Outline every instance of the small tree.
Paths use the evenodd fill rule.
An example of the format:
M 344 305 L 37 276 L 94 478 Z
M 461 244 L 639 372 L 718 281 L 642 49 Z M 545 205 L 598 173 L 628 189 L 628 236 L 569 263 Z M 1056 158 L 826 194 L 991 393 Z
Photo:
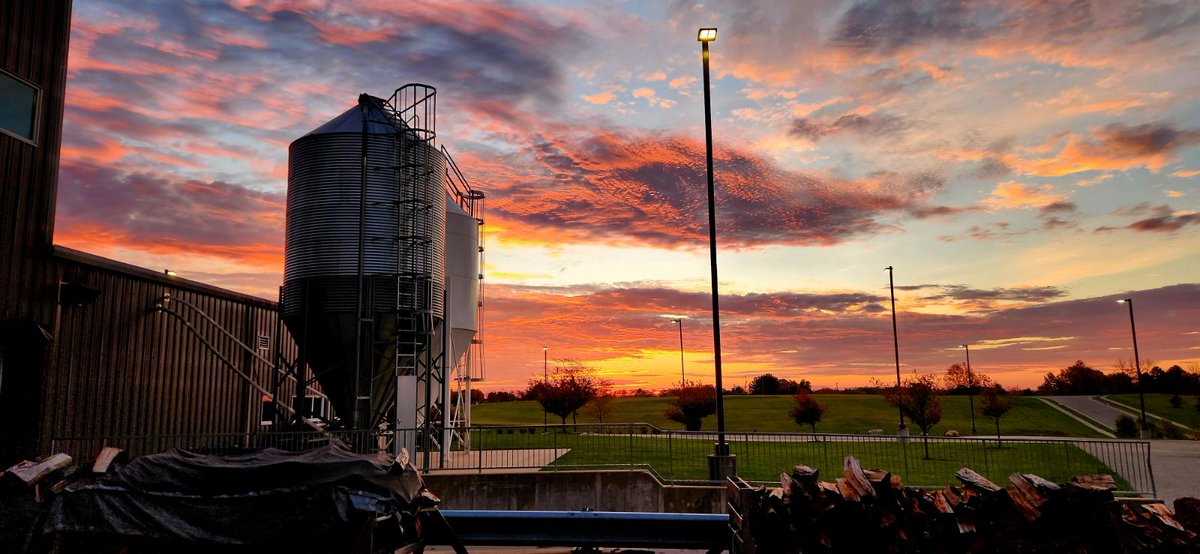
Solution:
M 770 373 L 766 373 L 758 376 L 751 380 L 749 384 L 749 393 L 752 395 L 775 395 L 780 394 L 780 379 Z
M 798 425 L 810 425 L 813 433 L 816 433 L 815 426 L 821 419 L 826 407 L 817 402 L 809 392 L 800 392 L 793 397 L 795 405 L 790 412 L 790 414 Z
M 664 412 L 664 416 L 669 419 L 683 424 L 687 431 L 698 431 L 701 427 L 701 419 L 716 412 L 716 388 L 711 385 L 704 385 L 694 382 L 684 382 L 678 387 L 668 392 L 674 397 L 669 408 Z
M 611 414 L 613 410 L 612 404 L 614 399 L 613 395 L 607 394 L 601 394 L 592 399 L 585 407 L 586 413 L 596 418 L 601 423 L 603 423 L 604 417 Z
M 1001 446 L 1000 420 L 1013 406 L 1012 402 L 1006 397 L 1003 389 L 998 385 L 983 389 L 982 396 L 982 400 L 979 410 L 979 414 L 989 418 L 994 422 L 997 435 L 997 448 Z
M 1180 394 L 1176 392 L 1169 398 L 1169 402 L 1172 408 L 1179 409 L 1182 405 L 1182 398 Z
M 942 411 L 937 394 L 937 382 L 935 377 L 931 375 L 922 375 L 906 380 L 899 395 L 894 388 L 884 391 L 885 397 L 893 406 L 897 406 L 922 432 L 925 452 L 925 459 L 929 459 L 928 438 L 928 431 L 939 422 L 942 416 Z
M 576 359 L 556 360 L 556 365 L 546 379 L 532 379 L 525 397 L 538 401 L 546 412 L 559 416 L 563 425 L 568 415 L 577 423 L 577 411 L 594 398 L 608 389 L 611 385 L 608 381 L 597 377 L 595 368 L 586 365 Z

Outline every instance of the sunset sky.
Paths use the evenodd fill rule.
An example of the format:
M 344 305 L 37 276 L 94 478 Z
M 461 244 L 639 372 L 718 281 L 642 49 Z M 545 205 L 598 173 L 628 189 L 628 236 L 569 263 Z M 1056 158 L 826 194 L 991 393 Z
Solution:
M 961 343 L 971 343 L 971 366 L 1008 386 L 1036 386 L 1044 373 L 1081 359 L 1106 372 L 1132 353 L 1128 312 L 1115 299 L 1134 297 L 1141 357 L 1194 369 L 1200 358 L 1200 7 L 1200 2 L 729 1 L 725 2 L 399 2 L 392 0 L 232 0 L 221 2 L 75 0 L 56 232 L 56 243 L 272 299 L 281 281 L 288 144 L 353 105 L 361 92 L 387 97 L 402 83 L 421 82 L 438 87 L 438 136 L 476 187 L 486 192 L 486 389 L 515 389 L 542 370 L 542 344 L 553 358 L 581 358 L 623 387 L 661 388 L 679 379 L 678 336 L 671 318 L 682 317 L 688 379 L 713 381 L 704 158 L 703 98 L 698 27 L 719 27 L 711 58 L 723 354 L 727 387 L 762 373 L 842 387 L 895 378 L 885 265 L 895 267 L 902 372 L 938 372 L 963 359 Z

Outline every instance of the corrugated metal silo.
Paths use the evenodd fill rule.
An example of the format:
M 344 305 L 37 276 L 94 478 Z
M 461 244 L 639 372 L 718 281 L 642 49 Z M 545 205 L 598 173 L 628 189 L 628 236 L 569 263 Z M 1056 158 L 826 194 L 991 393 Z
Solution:
M 391 398 L 386 390 L 396 373 L 397 344 L 429 344 L 431 329 L 440 322 L 443 311 L 445 227 L 444 157 L 419 131 L 405 126 L 384 100 L 363 94 L 355 106 L 290 144 L 283 301 L 283 320 L 302 348 L 302 354 L 344 420 L 355 411 L 356 352 L 362 352 L 373 414 L 379 415 Z M 359 305 L 359 221 L 365 221 L 362 257 L 363 314 L 368 336 L 356 337 Z M 417 329 L 408 322 L 419 317 L 427 321 Z M 359 196 L 365 179 L 365 203 Z
M 448 199 L 446 209 L 446 277 L 448 302 L 447 319 L 451 330 L 452 358 L 456 363 L 467 352 L 477 331 L 477 316 L 479 297 L 479 222 L 456 203 Z

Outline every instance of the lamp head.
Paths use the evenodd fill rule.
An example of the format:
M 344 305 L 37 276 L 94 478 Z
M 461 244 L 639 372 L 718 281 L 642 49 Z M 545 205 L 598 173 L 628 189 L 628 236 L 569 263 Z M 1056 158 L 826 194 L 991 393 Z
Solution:
M 893 272 L 893 267 L 891 266 L 887 266 L 886 268 L 885 266 L 885 271 L 891 272 L 892 270 Z
M 711 42 L 716 40 L 717 34 L 717 28 L 700 28 L 698 34 L 698 41 L 705 42 Z
M 1129 299 L 1122 299 L 1115 301 L 1118 303 L 1125 303 L 1130 302 L 1133 300 Z
M 178 276 L 176 272 L 169 269 L 164 269 L 164 275 L 165 275 L 169 277 L 173 277 Z

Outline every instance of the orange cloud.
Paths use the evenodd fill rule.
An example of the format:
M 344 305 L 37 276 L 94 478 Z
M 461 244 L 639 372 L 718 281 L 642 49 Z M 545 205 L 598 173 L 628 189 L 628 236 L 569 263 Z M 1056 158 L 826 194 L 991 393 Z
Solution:
M 1053 193 L 1054 187 L 1050 185 L 1031 186 L 1011 181 L 1000 183 L 991 191 L 990 196 L 984 200 L 984 204 L 994 209 L 1019 209 L 1038 208 L 1050 205 L 1065 199 L 1064 195 Z

